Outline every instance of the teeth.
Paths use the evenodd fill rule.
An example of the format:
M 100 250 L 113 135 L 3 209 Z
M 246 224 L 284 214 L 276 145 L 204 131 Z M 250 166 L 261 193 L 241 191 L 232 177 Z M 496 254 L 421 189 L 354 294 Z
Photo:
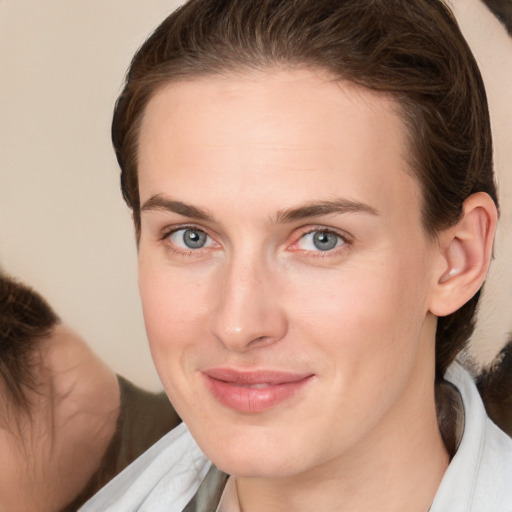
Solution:
M 257 384 L 244 384 L 240 387 L 244 387 L 252 389 L 261 389 L 266 388 L 270 386 L 270 384 L 266 383 L 261 383 Z

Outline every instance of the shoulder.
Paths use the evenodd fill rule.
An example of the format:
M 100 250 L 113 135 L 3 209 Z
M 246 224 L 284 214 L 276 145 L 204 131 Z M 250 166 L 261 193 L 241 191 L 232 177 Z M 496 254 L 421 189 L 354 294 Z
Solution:
M 81 512 L 133 512 L 137 511 L 166 512 L 181 512 L 196 492 L 211 467 L 211 463 L 202 452 L 193 439 L 185 424 L 180 424 L 132 463 L 80 509 Z
M 491 510 L 495 512 L 512 512 L 512 439 L 487 417 L 485 427 L 485 434 L 481 444 L 481 456 L 479 462 L 479 469 L 475 479 L 475 489 L 472 506 L 475 511 Z
M 464 409 L 464 423 L 462 439 L 439 487 L 431 512 L 444 512 L 448 509 L 452 512 L 510 512 L 512 508 L 512 439 L 495 425 L 488 417 L 472 376 L 460 364 L 454 364 L 449 368 L 446 377 L 457 389 L 461 396 Z

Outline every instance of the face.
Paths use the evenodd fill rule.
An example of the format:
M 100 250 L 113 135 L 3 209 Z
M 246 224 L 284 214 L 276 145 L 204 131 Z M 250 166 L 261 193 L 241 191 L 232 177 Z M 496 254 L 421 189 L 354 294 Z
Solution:
M 337 82 L 317 71 L 264 71 L 247 75 L 209 77 L 167 85 L 149 103 L 141 126 L 139 152 L 139 184 L 142 209 L 139 254 L 139 284 L 148 336 L 156 367 L 173 404 L 206 454 L 223 470 L 236 475 L 265 476 L 294 475 L 345 461 L 393 438 L 401 425 L 417 421 L 433 387 L 435 321 L 428 308 L 434 276 L 435 248 L 425 235 L 420 220 L 420 188 L 408 170 L 406 134 L 393 100 L 347 83 Z

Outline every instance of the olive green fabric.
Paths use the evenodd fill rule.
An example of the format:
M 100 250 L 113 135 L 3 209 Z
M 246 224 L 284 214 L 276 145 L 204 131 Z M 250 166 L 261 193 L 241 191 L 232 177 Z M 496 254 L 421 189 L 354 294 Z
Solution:
M 115 433 L 105 453 L 99 468 L 89 481 L 78 497 L 60 512 L 76 512 L 80 506 L 84 503 L 133 461 L 168 432 L 179 424 L 181 420 L 173 408 L 164 392 L 158 393 L 152 393 L 141 389 L 122 377 L 118 376 L 121 400 L 120 412 Z
M 229 476 L 221 471 L 213 465 L 212 465 L 205 478 L 199 487 L 197 492 L 191 500 L 183 510 L 183 512 L 214 512 L 217 508 L 221 498 L 221 497 Z

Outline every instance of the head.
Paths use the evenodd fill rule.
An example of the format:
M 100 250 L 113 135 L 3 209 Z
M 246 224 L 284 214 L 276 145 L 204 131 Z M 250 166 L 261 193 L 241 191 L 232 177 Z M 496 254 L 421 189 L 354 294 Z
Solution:
M 98 467 L 116 427 L 119 404 L 119 391 L 116 376 L 97 357 L 80 337 L 62 322 L 49 304 L 39 293 L 4 273 L 0 273 L 0 443 L 2 454 L 0 461 L 0 507 L 4 510 L 48 511 L 64 509 L 82 490 Z
M 492 148 L 485 92 L 476 63 L 449 10 L 443 3 L 430 0 L 323 0 L 225 1 L 191 0 L 162 23 L 134 57 L 115 110 L 112 135 L 122 174 L 123 195 L 132 209 L 139 246 L 141 292 L 148 333 L 158 371 L 180 414 L 181 397 L 173 393 L 174 387 L 196 389 L 178 369 L 167 383 L 172 367 L 160 350 L 166 331 L 179 352 L 192 325 L 209 325 L 210 332 L 196 332 L 190 339 L 204 339 L 203 354 L 208 354 L 207 338 L 233 344 L 224 362 L 217 351 L 209 359 L 197 352 L 187 362 L 216 381 L 233 378 L 212 364 L 245 367 L 288 368 L 285 357 L 295 356 L 294 369 L 321 382 L 340 387 L 341 402 L 331 403 L 331 409 L 347 407 L 347 417 L 357 418 L 361 410 L 343 392 L 349 374 L 354 384 L 361 369 L 382 372 L 381 365 L 389 365 L 389 373 L 399 369 L 398 359 L 422 359 L 439 379 L 470 337 L 480 283 L 456 307 L 434 308 L 425 316 L 426 298 L 420 290 L 432 276 L 422 276 L 424 262 L 430 259 L 482 194 L 497 203 L 492 171 Z M 351 246 L 350 235 L 343 241 L 327 229 L 311 230 L 324 207 L 322 222 L 333 212 L 329 198 L 345 191 L 348 195 L 342 210 L 375 219 L 372 199 L 390 212 L 397 203 L 394 226 L 368 228 L 368 233 L 388 230 L 390 237 L 380 254 L 361 251 L 365 263 L 344 264 L 342 274 L 319 261 L 300 272 L 291 260 L 311 245 Z M 252 260 L 253 252 L 240 257 L 260 231 L 238 248 L 232 235 L 266 218 L 295 222 L 307 218 L 311 232 L 290 235 L 270 259 Z M 331 369 L 323 351 L 287 352 L 287 344 L 301 346 L 301 333 L 335 341 L 351 331 L 371 353 L 371 341 L 383 351 L 370 364 L 360 352 L 344 370 Z M 159 268 L 150 268 L 146 241 L 144 213 L 171 209 L 182 221 L 181 228 L 159 234 L 181 253 Z M 388 353 L 376 339 L 421 339 L 427 331 L 436 338 L 435 357 L 406 345 Z M 254 351 L 244 360 L 239 345 L 248 311 L 254 311 Z M 307 173 L 320 162 L 295 156 L 312 141 L 325 172 Z M 280 165 L 272 150 L 259 152 L 258 146 L 272 148 L 271 134 L 279 147 L 297 148 Z M 265 254 L 272 253 L 270 241 L 281 239 L 273 221 L 261 241 L 267 243 Z M 366 194 L 363 172 L 373 166 L 368 203 L 360 204 L 358 193 Z M 154 187 L 157 169 L 172 176 L 163 188 Z M 389 183 L 395 198 L 379 203 L 379 194 Z M 411 303 L 419 305 L 416 313 L 393 319 Z M 375 314 L 372 319 L 364 319 L 364 301 Z M 302 168 L 301 178 L 285 174 L 293 167 Z M 244 420 L 257 430 L 262 425 L 250 415 Z M 263 430 L 257 432 L 262 452 L 267 447 Z M 409 232 L 409 214 L 417 220 L 418 228 Z M 260 412 L 250 395 L 248 413 Z M 459 259 L 459 244 L 455 244 L 449 258 Z M 178 296 L 169 310 L 165 294 Z M 331 174 L 335 161 L 346 170 Z M 403 385 L 411 376 L 404 373 L 396 378 Z M 409 239 L 415 265 L 406 255 Z M 185 264 L 195 247 L 204 249 Z M 385 408 L 371 420 L 383 422 Z M 274 333 L 260 334 L 257 322 Z M 317 201 L 313 209 L 304 208 L 309 199 Z M 281 253 L 291 258 L 280 268 Z M 274 426 L 270 413 L 261 422 Z M 238 171 L 226 175 L 234 160 Z M 284 190 L 281 206 L 275 190 Z M 301 207 L 285 202 L 292 196 Z M 223 155 L 208 150 L 225 147 Z M 339 133 L 339 148 L 331 134 Z M 394 333 L 393 322 L 404 325 Z M 340 424 L 339 416 L 326 423 Z M 262 218 L 251 217 L 253 212 L 261 212 Z M 216 223 L 219 217 L 233 224 Z M 183 253 L 184 236 L 190 236 Z M 365 142 L 374 145 L 365 153 Z
M 29 411 L 29 404 L 27 398 L 27 390 L 38 387 L 32 370 L 39 364 L 39 342 L 50 337 L 54 329 L 60 322 L 58 317 L 46 300 L 35 291 L 9 276 L 2 273 L 0 279 L 0 378 L 5 384 L 8 394 L 14 405 L 22 410 Z
M 485 91 L 478 67 L 450 11 L 441 1 L 421 0 L 412 2 L 401 0 L 306 1 L 300 3 L 288 1 L 197 1 L 191 0 L 165 20 L 150 37 L 134 57 L 115 110 L 112 132 L 114 146 L 122 171 L 121 179 L 123 196 L 132 210 L 137 239 L 140 233 L 140 208 L 137 165 L 137 150 L 140 125 L 146 107 L 151 98 L 167 84 L 206 76 L 274 67 L 294 69 L 304 67 L 325 70 L 333 76 L 391 96 L 396 101 L 409 138 L 408 156 L 411 170 L 422 189 L 421 207 L 424 230 L 432 236 L 460 220 L 464 201 L 475 192 L 486 191 L 497 204 L 497 196 L 493 176 L 492 143 Z M 479 297 L 479 292 L 456 312 L 439 319 L 437 333 L 436 373 L 439 378 L 467 342 L 474 328 L 474 317 Z

